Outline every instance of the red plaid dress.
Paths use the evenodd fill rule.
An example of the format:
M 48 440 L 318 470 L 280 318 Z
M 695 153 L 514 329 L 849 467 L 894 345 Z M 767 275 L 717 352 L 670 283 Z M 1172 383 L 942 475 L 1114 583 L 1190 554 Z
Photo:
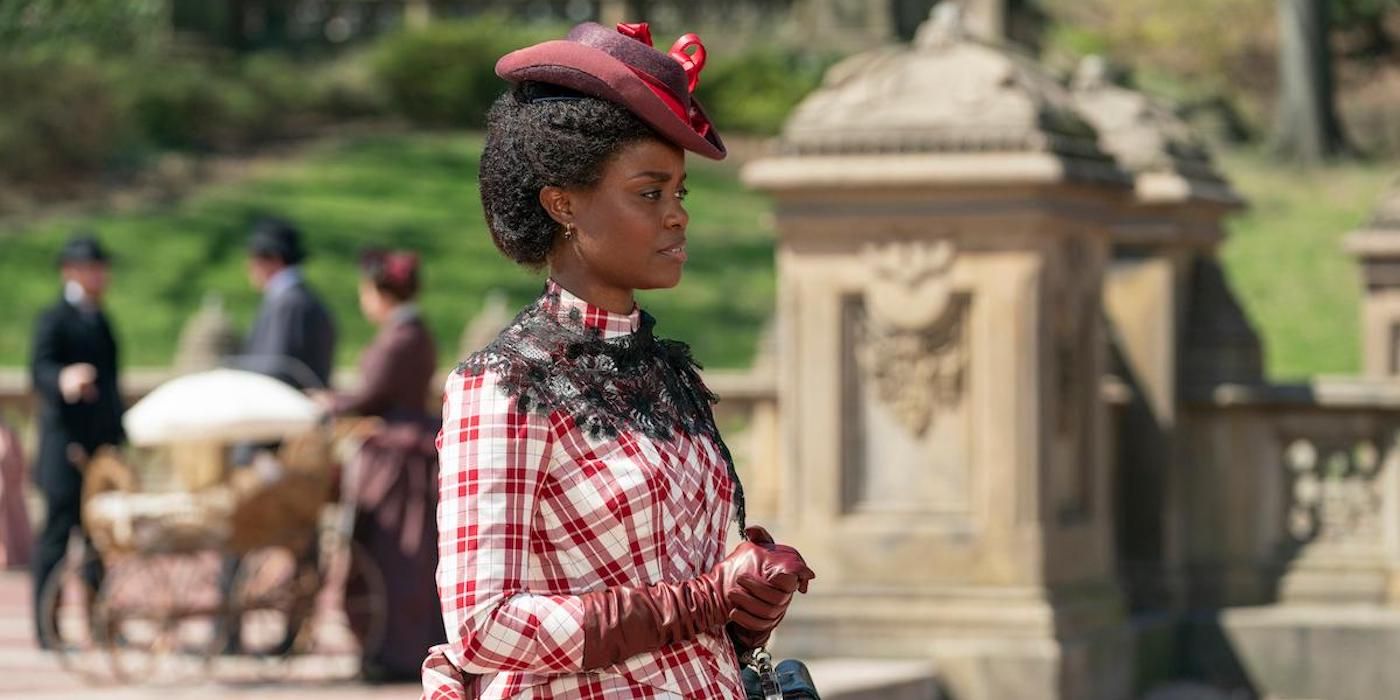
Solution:
M 491 371 L 469 377 L 458 371 L 447 380 L 439 448 L 441 464 L 438 516 L 440 564 L 436 576 L 449 643 L 432 648 L 423 668 L 424 698 L 439 700 L 467 698 L 566 698 L 571 699 L 744 698 L 737 659 L 722 629 L 603 669 L 583 672 L 582 593 L 616 585 L 640 586 L 694 577 L 710 569 L 725 556 L 734 489 L 720 446 L 707 437 L 677 432 L 666 442 L 627 430 L 612 438 L 590 437 L 562 412 L 521 411 Z M 606 340 L 637 332 L 641 314 L 615 315 L 573 296 L 551 281 L 537 304 L 560 321 L 599 329 Z

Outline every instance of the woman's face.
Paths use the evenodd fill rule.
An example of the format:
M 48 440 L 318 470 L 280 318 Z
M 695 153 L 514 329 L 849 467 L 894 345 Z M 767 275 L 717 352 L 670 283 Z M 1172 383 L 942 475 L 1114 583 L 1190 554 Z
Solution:
M 679 283 L 686 258 L 686 229 L 689 217 L 682 203 L 685 196 L 685 151 L 668 143 L 650 139 L 626 145 L 605 165 L 600 181 L 592 188 L 567 192 L 574 231 L 570 238 L 556 237 L 555 260 L 562 253 L 577 260 L 579 271 L 588 276 L 590 284 L 619 292 L 640 289 L 670 288 Z

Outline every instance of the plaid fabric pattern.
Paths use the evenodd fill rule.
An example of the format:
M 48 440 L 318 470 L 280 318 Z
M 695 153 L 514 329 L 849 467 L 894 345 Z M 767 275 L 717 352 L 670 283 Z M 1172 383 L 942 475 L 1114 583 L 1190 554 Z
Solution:
M 589 438 L 565 414 L 521 413 L 489 372 L 472 378 L 453 372 L 446 385 L 442 429 L 438 441 L 441 463 L 438 515 L 440 561 L 437 580 L 449 642 L 432 649 L 423 667 L 424 699 L 441 700 L 516 698 L 602 699 L 744 698 L 738 663 L 722 629 L 604 669 L 582 672 L 583 639 L 581 593 L 614 585 L 644 585 L 693 577 L 710 569 L 724 557 L 732 509 L 733 486 L 717 444 L 707 438 L 680 434 L 666 443 L 628 432 L 613 438 Z M 551 281 L 540 302 L 563 323 L 583 323 L 611 339 L 637 331 L 641 311 L 616 315 L 582 301 Z

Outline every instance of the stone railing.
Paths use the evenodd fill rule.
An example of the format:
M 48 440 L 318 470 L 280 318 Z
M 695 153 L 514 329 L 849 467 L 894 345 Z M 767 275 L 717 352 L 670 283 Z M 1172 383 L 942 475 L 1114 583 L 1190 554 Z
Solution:
M 1306 385 L 1222 386 L 1192 398 L 1183 419 L 1183 451 L 1177 459 L 1180 472 L 1167 506 L 1189 583 L 1188 599 L 1195 605 L 1227 605 L 1294 602 L 1400 603 L 1400 446 L 1400 382 L 1355 378 L 1323 378 Z
M 722 398 L 716 409 L 716 418 L 725 434 L 747 488 L 752 512 L 766 514 L 776 510 L 776 489 L 778 444 L 777 433 L 777 395 L 775 378 L 770 370 L 753 369 L 705 372 L 706 383 Z M 32 422 L 35 407 L 27 371 L 20 368 L 0 369 L 0 416 L 17 427 L 24 438 L 31 455 L 34 437 Z M 176 374 L 172 370 L 157 368 L 137 368 L 124 371 L 121 384 L 127 403 L 133 403 Z M 354 372 L 342 371 L 336 373 L 335 384 L 340 387 L 353 386 L 358 379 Z M 434 393 L 430 400 L 435 410 L 438 398 Z M 440 386 L 445 377 L 436 378 L 434 386 Z M 758 469 L 760 464 L 771 468 Z
M 36 406 L 31 390 L 28 370 L 21 368 L 0 368 L 0 417 L 15 426 L 28 443 L 33 437 L 30 430 Z M 122 392 L 128 404 L 138 400 L 163 382 L 175 375 L 171 370 L 158 368 L 136 368 L 123 372 L 121 379 Z
M 744 486 L 748 513 L 751 521 L 771 524 L 778 513 L 778 493 L 780 486 L 780 448 L 776 373 L 761 364 L 754 369 L 745 371 L 710 371 L 705 373 L 706 384 L 721 398 L 715 409 L 717 422 L 731 451 Z

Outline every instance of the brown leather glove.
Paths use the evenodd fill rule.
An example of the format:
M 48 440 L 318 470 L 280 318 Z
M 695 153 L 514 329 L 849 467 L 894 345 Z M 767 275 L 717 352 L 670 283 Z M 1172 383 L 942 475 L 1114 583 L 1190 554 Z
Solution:
M 740 654 L 766 644 L 772 632 L 781 622 L 792 599 L 794 591 L 772 586 L 754 586 L 744 585 L 746 592 L 758 599 L 760 607 L 754 607 L 752 611 L 758 620 L 732 621 L 726 626 L 726 631 Z M 774 551 L 790 553 L 800 558 L 800 554 L 790 546 L 776 544 L 767 531 L 760 527 L 751 527 L 746 531 L 749 536 L 749 541 Z M 807 583 L 814 575 L 798 580 L 797 592 L 807 593 Z M 760 609 L 766 610 L 767 614 L 759 614 Z
M 790 548 L 776 548 L 763 528 L 748 528 L 745 534 L 750 538 L 708 572 L 680 582 L 654 584 L 650 586 L 615 586 L 581 595 L 584 637 L 583 668 L 587 670 L 609 666 L 641 653 L 657 650 L 677 641 L 691 639 L 733 621 L 745 627 L 758 628 L 777 624 L 786 608 L 767 602 L 806 588 L 806 582 L 815 576 L 797 552 Z M 786 593 L 777 595 L 769 588 Z

